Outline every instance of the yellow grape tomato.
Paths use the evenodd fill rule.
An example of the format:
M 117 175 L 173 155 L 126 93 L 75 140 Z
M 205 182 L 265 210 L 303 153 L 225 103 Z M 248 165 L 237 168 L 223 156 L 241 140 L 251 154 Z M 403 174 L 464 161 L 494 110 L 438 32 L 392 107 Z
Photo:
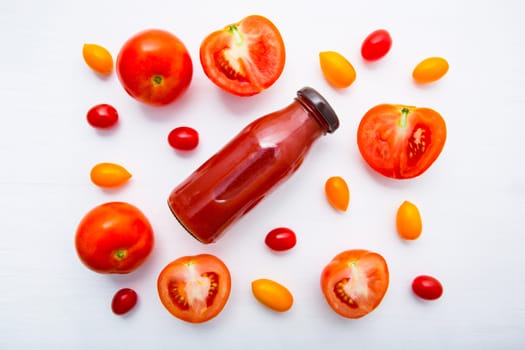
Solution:
M 338 176 L 334 176 L 327 179 L 325 183 L 325 191 L 326 197 L 329 203 L 336 209 L 342 211 L 346 211 L 348 207 L 350 199 L 350 195 L 349 188 L 346 182 L 342 177 Z
M 438 57 L 430 57 L 423 60 L 417 64 L 413 71 L 412 75 L 414 80 L 419 83 L 428 83 L 436 81 L 443 77 L 447 72 L 449 68 L 449 64 L 444 58 Z
M 413 240 L 418 239 L 422 232 L 422 221 L 421 216 L 419 210 L 416 205 L 408 201 L 404 201 L 398 209 L 396 217 L 396 225 L 397 231 L 400 237 L 407 240 Z
M 252 292 L 255 298 L 263 305 L 277 312 L 284 312 L 289 310 L 293 304 L 293 296 L 289 290 L 281 284 L 269 279 L 260 279 L 252 281 Z
M 333 86 L 337 88 L 347 88 L 356 80 L 356 71 L 350 62 L 342 55 L 337 52 L 331 51 L 325 51 L 319 53 L 320 64 L 322 72 L 326 80 Z
M 113 163 L 109 163 L 99 163 L 94 166 L 91 171 L 90 176 L 92 182 L 96 185 L 103 188 L 112 188 L 121 186 L 125 183 L 130 179 L 132 175 L 123 166 Z
M 95 44 L 83 44 L 82 54 L 84 59 L 87 65 L 93 70 L 98 73 L 102 75 L 109 75 L 113 70 L 113 60 L 112 56 L 109 51 L 105 48 L 99 45 Z

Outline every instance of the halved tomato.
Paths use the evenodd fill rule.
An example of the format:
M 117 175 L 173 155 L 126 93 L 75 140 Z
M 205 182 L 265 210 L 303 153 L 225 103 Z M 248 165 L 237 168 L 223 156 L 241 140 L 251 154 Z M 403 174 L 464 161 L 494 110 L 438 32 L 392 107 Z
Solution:
M 345 251 L 337 255 L 333 259 L 324 269 L 321 275 L 321 289 L 330 307 L 338 314 L 347 318 L 360 318 L 366 315 L 375 309 L 381 302 L 387 290 L 389 283 L 389 273 L 386 261 L 380 254 L 365 250 L 356 249 Z
M 280 33 L 276 26 L 268 19 L 259 15 L 251 15 L 234 24 L 227 25 L 224 29 L 213 32 L 204 39 L 200 47 L 200 60 L 205 73 L 211 81 L 224 90 L 235 95 L 244 96 L 254 95 L 270 87 L 279 77 L 284 69 L 285 59 L 285 47 Z
M 421 108 L 410 106 L 387 104 L 381 104 L 370 109 L 362 118 L 357 133 L 357 141 L 360 152 L 365 161 L 375 170 L 384 175 L 391 178 L 405 179 L 416 177 L 428 169 L 440 154 L 444 146 L 447 132 L 445 121 L 439 113 L 429 108 Z
M 172 315 L 182 320 L 192 323 L 200 323 L 208 321 L 218 315 L 226 304 L 230 294 L 231 286 L 231 280 L 230 273 L 226 265 L 216 256 L 208 254 L 180 257 L 169 264 L 161 271 L 157 282 L 158 294 L 163 305 Z

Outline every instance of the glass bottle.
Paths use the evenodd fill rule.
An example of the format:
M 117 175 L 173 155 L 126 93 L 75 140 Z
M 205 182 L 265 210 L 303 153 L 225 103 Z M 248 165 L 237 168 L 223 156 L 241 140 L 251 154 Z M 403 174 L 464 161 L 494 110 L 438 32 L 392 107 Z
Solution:
M 334 132 L 339 126 L 337 115 L 327 101 L 316 91 L 309 87 L 305 87 L 297 92 L 297 96 L 291 104 L 284 108 L 259 118 L 248 125 L 218 152 L 205 162 L 170 193 L 168 200 L 168 205 L 174 215 L 186 230 L 202 243 L 210 243 L 216 241 L 228 227 L 249 211 L 279 184 L 289 178 L 300 166 L 314 141 L 324 134 Z

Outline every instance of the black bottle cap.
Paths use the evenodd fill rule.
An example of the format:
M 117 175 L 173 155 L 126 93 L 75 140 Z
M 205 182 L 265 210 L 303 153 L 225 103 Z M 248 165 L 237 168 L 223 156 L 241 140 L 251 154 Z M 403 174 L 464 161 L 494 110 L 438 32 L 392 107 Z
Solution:
M 316 111 L 318 115 L 322 117 L 323 120 L 326 124 L 326 129 L 328 133 L 333 133 L 339 126 L 339 120 L 334 110 L 323 96 L 314 89 L 310 87 L 304 87 L 297 92 L 297 96 L 305 100 L 309 105 L 312 108 Z

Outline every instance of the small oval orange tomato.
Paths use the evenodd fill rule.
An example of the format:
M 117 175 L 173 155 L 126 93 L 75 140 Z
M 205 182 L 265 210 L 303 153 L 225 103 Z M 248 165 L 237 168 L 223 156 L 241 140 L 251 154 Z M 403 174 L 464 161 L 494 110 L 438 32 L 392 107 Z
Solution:
M 326 80 L 333 86 L 337 88 L 347 88 L 356 80 L 356 71 L 350 62 L 342 55 L 337 52 L 331 51 L 326 51 L 324 52 L 320 52 L 319 55 L 321 69 Z
M 325 192 L 328 202 L 336 209 L 342 211 L 346 211 L 348 207 L 350 199 L 350 194 L 348 186 L 346 182 L 342 177 L 339 176 L 329 177 L 325 183 Z
M 104 162 L 95 165 L 92 169 L 90 175 L 91 181 L 96 185 L 100 187 L 107 188 L 111 188 L 118 187 L 122 185 L 128 181 L 132 176 L 123 166 L 113 163 Z
M 449 64 L 444 58 L 438 57 L 430 57 L 421 61 L 414 69 L 412 75 L 414 80 L 419 83 L 428 83 L 436 81 L 443 77 L 447 72 L 449 68 Z
M 404 201 L 398 209 L 396 219 L 396 223 L 397 231 L 400 237 L 407 240 L 413 240 L 418 239 L 422 232 L 422 222 L 421 218 L 420 213 L 416 205 L 408 201 Z
M 109 51 L 105 48 L 99 45 L 95 44 L 83 44 L 82 54 L 84 59 L 87 65 L 93 70 L 98 73 L 102 75 L 109 75 L 113 70 L 113 60 L 112 56 Z
M 289 290 L 281 284 L 269 279 L 260 279 L 252 281 L 252 291 L 255 298 L 263 305 L 277 312 L 284 312 L 289 310 L 293 304 L 293 296 Z

